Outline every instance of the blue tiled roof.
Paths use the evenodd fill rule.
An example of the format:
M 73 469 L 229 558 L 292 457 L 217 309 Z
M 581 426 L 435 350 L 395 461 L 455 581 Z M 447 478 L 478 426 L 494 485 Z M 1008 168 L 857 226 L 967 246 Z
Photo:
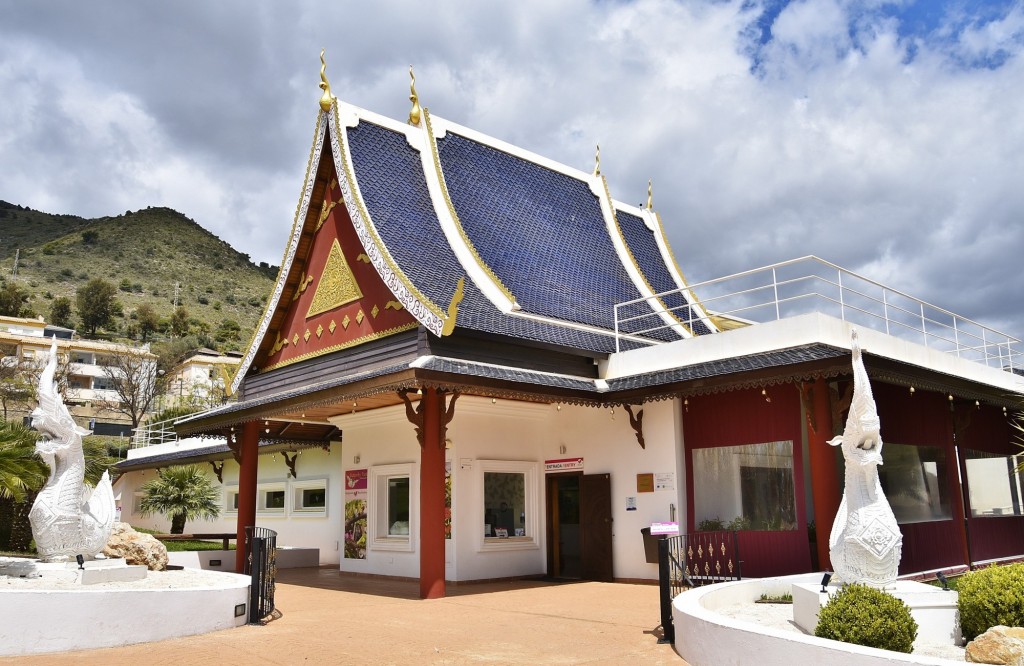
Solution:
M 509 289 L 525 312 L 610 329 L 614 329 L 614 304 L 642 297 L 622 264 L 610 240 L 598 200 L 587 183 L 450 132 L 436 142 L 449 193 L 465 231 L 484 260 Z
M 427 191 L 419 155 L 408 143 L 402 134 L 364 120 L 348 131 L 353 166 L 363 198 L 376 228 L 391 255 L 416 287 L 442 308 L 451 300 L 457 280 L 465 274 L 439 224 Z M 457 321 L 459 327 L 597 352 L 612 352 L 615 347 L 613 337 L 506 315 L 496 309 L 471 281 L 467 279 Z
M 416 286 L 437 305 L 444 307 L 450 302 L 462 270 L 441 230 L 427 189 L 419 154 L 408 143 L 404 135 L 364 120 L 347 132 L 353 166 L 364 201 L 377 230 L 394 259 Z
M 679 289 L 667 268 L 653 233 L 638 216 L 619 210 L 616 214 L 622 233 L 631 252 L 655 293 L 659 293 Z M 661 297 L 662 302 L 697 335 L 703 335 L 711 332 L 707 325 L 701 320 L 690 322 L 692 316 L 688 301 L 682 294 L 678 292 Z M 659 319 L 655 324 L 652 316 L 650 326 L 661 324 Z

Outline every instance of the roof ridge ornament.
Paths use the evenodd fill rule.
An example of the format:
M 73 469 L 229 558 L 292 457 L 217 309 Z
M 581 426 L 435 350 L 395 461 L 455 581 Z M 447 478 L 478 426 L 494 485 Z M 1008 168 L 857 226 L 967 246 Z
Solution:
M 647 202 L 646 206 L 648 210 L 653 210 L 653 196 L 652 179 L 649 179 L 648 184 L 648 193 Z
M 329 111 L 336 98 L 332 95 L 330 85 L 325 73 L 326 69 L 325 54 L 325 49 L 322 48 L 320 56 L 321 63 L 320 74 L 321 81 L 318 86 L 324 91 L 319 102 L 321 109 L 325 112 Z
M 600 148 L 599 144 L 596 145 L 595 160 L 595 165 L 593 175 L 597 176 L 601 175 L 600 166 Z
M 409 113 L 408 121 L 410 125 L 419 126 L 422 115 L 417 93 L 415 87 L 415 77 L 412 64 L 409 65 L 410 84 L 410 94 L 409 98 L 412 103 L 412 107 Z

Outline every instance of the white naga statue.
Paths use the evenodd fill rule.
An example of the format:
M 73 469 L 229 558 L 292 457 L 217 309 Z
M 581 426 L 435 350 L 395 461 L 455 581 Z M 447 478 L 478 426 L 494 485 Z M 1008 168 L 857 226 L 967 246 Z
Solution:
M 36 451 L 50 467 L 50 477 L 38 495 L 29 514 L 32 531 L 40 558 L 45 562 L 65 561 L 77 555 L 91 556 L 102 551 L 110 536 L 115 516 L 115 504 L 109 474 L 105 472 L 94 490 L 84 484 L 85 464 L 81 438 L 91 432 L 79 427 L 72 418 L 59 393 L 55 379 L 57 360 L 57 344 L 54 338 L 47 364 L 40 378 L 38 390 L 39 406 L 32 412 L 32 425 L 44 435 L 36 444 Z
M 854 377 L 854 391 L 843 435 L 830 441 L 831 446 L 841 445 L 845 460 L 845 490 L 831 532 L 829 544 L 831 561 L 837 578 L 846 583 L 863 583 L 881 587 L 896 581 L 902 550 L 902 536 L 894 515 L 881 487 L 877 467 L 883 463 L 881 452 L 880 422 L 859 346 L 856 330 L 852 332 L 852 361 Z

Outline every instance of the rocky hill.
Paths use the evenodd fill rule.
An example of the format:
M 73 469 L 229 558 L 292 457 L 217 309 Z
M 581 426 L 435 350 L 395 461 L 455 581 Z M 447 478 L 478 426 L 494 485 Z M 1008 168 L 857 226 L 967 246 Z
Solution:
M 66 295 L 74 303 L 77 289 L 98 276 L 117 286 L 121 313 L 106 333 L 106 337 L 130 337 L 136 308 L 148 302 L 162 319 L 170 318 L 176 302 L 187 310 L 195 334 L 214 334 L 227 319 L 238 324 L 238 334 L 217 342 L 221 350 L 239 349 L 249 342 L 273 285 L 278 267 L 253 264 L 247 255 L 241 253 L 185 216 L 169 208 L 149 208 L 112 217 L 88 219 L 67 215 L 53 215 L 0 201 L 0 276 L 33 293 L 28 310 L 48 318 L 53 300 Z M 17 252 L 17 275 L 12 275 Z

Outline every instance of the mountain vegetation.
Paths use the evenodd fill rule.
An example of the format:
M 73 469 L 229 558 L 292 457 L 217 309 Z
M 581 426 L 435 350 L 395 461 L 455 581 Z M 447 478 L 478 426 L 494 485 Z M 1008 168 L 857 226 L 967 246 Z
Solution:
M 96 338 L 159 342 L 189 336 L 201 344 L 224 351 L 241 350 L 249 341 L 272 289 L 278 268 L 264 263 L 258 265 L 186 216 L 169 208 L 155 207 L 108 217 L 86 219 L 70 215 L 55 215 L 0 201 L 0 305 L 1 313 L 28 317 L 43 316 L 48 322 L 72 328 Z

